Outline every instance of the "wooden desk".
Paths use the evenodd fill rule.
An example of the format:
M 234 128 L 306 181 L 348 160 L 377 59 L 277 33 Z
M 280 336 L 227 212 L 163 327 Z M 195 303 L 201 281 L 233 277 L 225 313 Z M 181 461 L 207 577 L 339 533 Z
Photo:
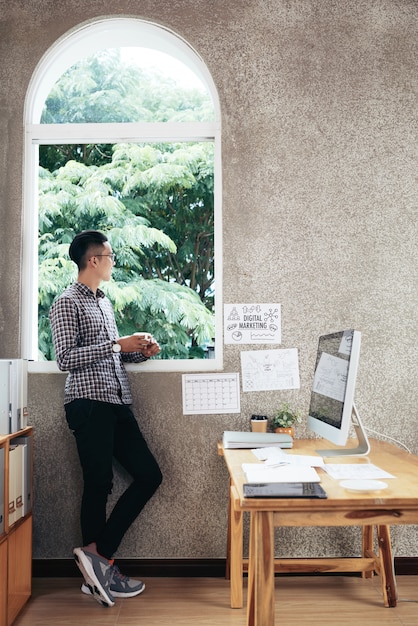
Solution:
M 248 570 L 247 626 L 274 626 L 274 572 L 361 572 L 364 577 L 369 577 L 376 573 L 381 577 L 384 606 L 396 607 L 396 586 L 390 537 L 390 525 L 418 524 L 418 457 L 407 453 L 388 443 L 371 440 L 371 452 L 367 458 L 328 459 L 324 462 L 361 463 L 371 462 L 394 475 L 395 479 L 387 479 L 388 488 L 378 493 L 357 494 L 349 492 L 322 470 L 317 470 L 321 477 L 321 483 L 328 495 L 327 500 L 313 499 L 249 499 L 243 497 L 243 485 L 246 481 L 242 468 L 244 462 L 258 462 L 251 450 L 238 450 L 226 449 L 220 444 L 218 450 L 224 457 L 230 476 L 230 490 L 228 520 L 227 570 L 231 583 L 231 608 L 242 608 L 243 562 L 243 512 L 250 512 L 250 540 Z M 274 528 L 278 526 L 361 526 L 363 534 L 362 556 L 353 558 L 295 559 L 274 559 Z M 322 442 L 315 440 L 295 440 L 294 449 L 285 451 L 291 453 L 313 455 Z M 374 526 L 377 530 L 377 554 L 374 548 Z

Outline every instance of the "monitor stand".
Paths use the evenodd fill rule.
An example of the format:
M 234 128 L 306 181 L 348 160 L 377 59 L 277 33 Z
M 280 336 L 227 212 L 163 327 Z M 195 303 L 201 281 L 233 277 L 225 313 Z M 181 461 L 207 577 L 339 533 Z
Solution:
M 358 412 L 354 404 L 353 405 L 351 419 L 353 425 L 358 439 L 358 446 L 354 448 L 346 448 L 327 450 L 317 450 L 318 454 L 324 457 L 359 456 L 366 456 L 370 451 L 370 446 L 367 435 Z

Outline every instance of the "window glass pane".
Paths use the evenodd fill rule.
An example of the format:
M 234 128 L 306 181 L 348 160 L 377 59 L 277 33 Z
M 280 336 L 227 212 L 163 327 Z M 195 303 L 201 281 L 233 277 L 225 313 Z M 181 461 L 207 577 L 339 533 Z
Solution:
M 54 360 L 48 317 L 49 309 L 55 296 L 76 278 L 76 268 L 68 256 L 68 246 L 77 232 L 87 229 L 97 229 L 106 233 L 117 257 L 112 281 L 103 285 L 114 305 L 120 336 L 145 329 L 154 335 L 162 347 L 160 358 L 169 359 L 205 358 L 214 333 L 214 146 L 212 142 L 183 143 L 92 145 L 40 145 L 39 206 L 39 319 L 38 329 L 40 358 Z
M 55 83 L 45 103 L 40 123 L 45 124 L 139 122 L 190 122 L 213 121 L 215 116 L 211 97 L 198 77 L 182 63 L 170 55 L 144 48 L 113 48 L 98 52 L 83 59 L 65 71 Z
M 54 361 L 48 314 L 54 297 L 76 279 L 76 268 L 68 256 L 68 247 L 75 234 L 86 228 L 96 228 L 106 233 L 117 256 L 112 281 L 102 284 L 114 304 L 120 335 L 147 328 L 156 336 L 163 350 L 157 359 L 145 366 L 158 371 L 209 369 L 210 363 L 191 362 L 190 359 L 214 358 L 218 368 L 222 363 L 222 342 L 215 355 L 214 340 L 221 337 L 221 236 L 218 216 L 220 212 L 220 113 L 217 92 L 207 68 L 191 47 L 169 31 L 139 20 L 104 18 L 58 41 L 47 53 L 36 70 L 27 96 L 25 120 L 27 124 L 25 151 L 29 175 L 25 190 L 25 206 L 29 216 L 25 252 L 25 284 L 22 294 L 25 317 L 22 334 L 25 356 L 36 361 Z M 217 271 L 218 293 L 215 313 L 215 266 Z M 38 251 L 39 269 L 32 256 Z M 215 262 L 214 253 L 215 241 L 218 254 Z

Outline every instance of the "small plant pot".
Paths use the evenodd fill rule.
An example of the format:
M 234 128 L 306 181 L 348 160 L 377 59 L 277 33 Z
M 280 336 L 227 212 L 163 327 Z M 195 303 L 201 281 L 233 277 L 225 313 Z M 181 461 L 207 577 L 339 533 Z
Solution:
M 275 430 L 276 433 L 287 434 L 289 434 L 293 439 L 294 437 L 294 427 L 276 427 Z
M 253 416 L 251 419 L 251 428 L 252 432 L 267 432 L 268 421 L 267 417 L 261 416 Z

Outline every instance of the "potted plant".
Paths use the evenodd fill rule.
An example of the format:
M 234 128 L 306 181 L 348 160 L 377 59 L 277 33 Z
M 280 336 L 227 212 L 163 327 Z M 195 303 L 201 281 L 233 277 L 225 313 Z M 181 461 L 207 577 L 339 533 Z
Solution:
M 302 417 L 300 411 L 291 409 L 288 403 L 284 403 L 281 408 L 276 411 L 273 415 L 271 424 L 274 431 L 276 432 L 289 434 L 294 438 L 294 424 L 302 422 Z

